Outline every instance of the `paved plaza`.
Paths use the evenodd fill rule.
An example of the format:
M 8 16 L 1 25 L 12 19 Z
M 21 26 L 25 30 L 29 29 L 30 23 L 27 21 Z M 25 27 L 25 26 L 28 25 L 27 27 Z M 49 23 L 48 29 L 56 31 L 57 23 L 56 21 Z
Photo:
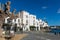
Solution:
M 39 31 L 29 31 L 31 32 L 26 32 L 20 33 L 22 32 L 17 32 L 13 38 L 10 40 L 60 40 L 60 35 L 56 35 L 52 33 L 47 33 Z M 6 40 L 4 38 L 0 37 L 0 40 Z
M 33 32 L 25 32 L 29 35 L 22 39 L 23 40 L 60 40 L 60 35 L 55 35 L 51 33 L 47 33 L 41 32 L 31 31 Z
M 24 38 L 24 37 L 28 35 L 26 34 L 14 34 L 16 35 L 9 40 L 20 40 Z M 5 38 L 4 37 L 0 37 L 0 40 L 5 40 Z

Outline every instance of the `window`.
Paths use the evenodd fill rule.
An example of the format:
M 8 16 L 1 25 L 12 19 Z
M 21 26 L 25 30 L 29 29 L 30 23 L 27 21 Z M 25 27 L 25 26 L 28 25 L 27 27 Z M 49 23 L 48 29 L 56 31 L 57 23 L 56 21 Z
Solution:
M 35 23 L 32 24 L 35 25 Z
M 35 20 L 32 21 L 35 22 Z
M 28 24 L 28 20 L 26 20 L 26 24 Z
M 11 23 L 11 20 L 9 19 L 7 19 L 8 23 Z
M 35 17 L 32 18 L 35 19 Z
M 19 22 L 20 22 L 19 18 L 18 21 Z
M 16 23 L 16 18 L 15 21 Z
M 28 18 L 28 15 L 26 15 L 26 18 Z

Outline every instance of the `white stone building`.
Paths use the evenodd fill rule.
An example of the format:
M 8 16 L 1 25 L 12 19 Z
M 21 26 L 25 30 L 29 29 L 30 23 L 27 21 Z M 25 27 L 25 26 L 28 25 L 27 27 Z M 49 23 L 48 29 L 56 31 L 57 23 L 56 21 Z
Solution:
M 29 26 L 36 26 L 36 16 L 31 14 L 30 16 L 29 14 Z
M 29 12 L 25 11 L 20 11 L 17 16 L 19 17 L 17 17 L 12 19 L 11 22 L 12 20 L 12 24 L 14 27 L 14 24 L 17 24 L 17 27 L 19 27 L 23 28 L 23 31 L 30 31 L 30 26 L 35 26 L 36 27 L 36 31 L 39 30 L 40 32 L 40 27 L 45 27 L 49 25 L 44 21 L 40 19 L 38 19 L 37 20 L 36 15 L 29 14 Z M 6 19 L 5 17 L 5 23 L 8 23 L 8 19 L 11 17 L 7 17 Z M 13 18 L 13 15 L 12 16 Z
M 43 22 L 43 26 L 41 27 L 48 27 L 48 22 L 47 24 L 44 20 Z
M 23 31 L 28 31 L 26 30 L 30 31 L 29 24 L 29 13 L 26 11 L 22 11 L 20 12 L 21 24 L 23 28 Z
M 26 30 L 30 31 L 30 26 L 35 26 L 37 31 L 38 29 L 40 32 L 40 27 L 45 27 L 49 25 L 47 23 L 40 19 L 38 19 L 40 20 L 36 19 L 36 15 L 28 14 L 30 13 L 26 11 L 22 11 L 19 13 L 21 20 L 21 24 L 23 28 L 23 31 L 27 31 Z
M 41 19 L 37 20 L 39 19 L 36 19 L 36 30 L 40 31 L 40 26 L 41 28 L 43 24 Z
M 6 17 L 4 22 L 5 24 L 9 23 L 13 25 L 11 25 L 11 30 L 15 25 L 15 23 L 17 27 L 22 27 L 20 26 L 21 22 L 21 20 L 18 16 L 16 19 L 16 15 L 14 18 L 13 15 L 9 16 L 11 17 Z

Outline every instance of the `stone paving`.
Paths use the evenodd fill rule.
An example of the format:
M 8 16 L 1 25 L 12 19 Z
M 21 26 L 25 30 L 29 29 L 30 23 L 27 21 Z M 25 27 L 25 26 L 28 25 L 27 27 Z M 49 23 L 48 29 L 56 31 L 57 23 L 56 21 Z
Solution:
M 16 35 L 12 38 L 10 39 L 13 40 L 20 40 L 24 38 L 24 37 L 28 35 L 26 34 L 14 34 Z M 0 40 L 5 40 L 5 38 L 4 37 L 0 37 Z
M 47 33 L 39 31 L 29 31 L 31 32 L 27 32 L 19 33 L 15 34 L 15 38 L 14 36 L 11 40 L 60 40 L 60 35 L 55 35 L 51 33 Z M 6 40 L 4 38 L 0 37 L 0 40 Z
M 26 34 L 16 34 L 15 37 L 14 37 L 10 40 L 20 40 L 24 38 L 24 37 L 28 35 Z
M 55 35 L 51 33 L 37 32 L 34 31 L 30 32 L 25 32 L 29 35 L 21 40 L 60 40 L 60 35 Z

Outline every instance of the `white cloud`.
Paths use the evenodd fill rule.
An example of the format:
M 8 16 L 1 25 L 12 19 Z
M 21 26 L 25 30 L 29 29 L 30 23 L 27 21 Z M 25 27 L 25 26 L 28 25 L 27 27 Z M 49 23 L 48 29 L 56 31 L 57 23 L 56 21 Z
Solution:
M 42 9 L 46 9 L 47 7 L 48 6 L 43 6 Z
M 60 7 L 57 12 L 58 13 L 60 13 Z

